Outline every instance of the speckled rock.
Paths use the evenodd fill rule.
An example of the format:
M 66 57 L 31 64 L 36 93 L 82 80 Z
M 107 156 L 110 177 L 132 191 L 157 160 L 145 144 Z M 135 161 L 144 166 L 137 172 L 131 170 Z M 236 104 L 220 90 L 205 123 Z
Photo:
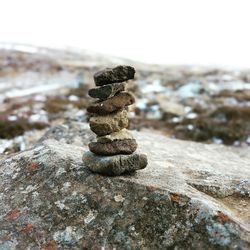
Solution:
M 93 88 L 88 91 L 89 96 L 90 96 L 93 98 L 97 98 L 103 100 L 105 100 L 111 97 L 112 97 L 118 93 L 125 90 L 126 88 L 127 83 L 125 82 L 120 82 L 122 83 L 117 83 L 109 84 L 102 86 L 98 88 Z
M 129 132 L 130 131 L 129 130 L 125 129 L 125 128 L 117 132 L 112 133 L 108 135 L 102 136 L 98 136 L 97 138 L 97 142 L 103 143 L 107 142 L 111 142 L 117 140 L 123 140 L 130 139 L 134 139 L 133 134 Z
M 135 102 L 135 98 L 134 97 L 131 93 L 127 92 L 122 92 L 106 100 L 102 101 L 100 101 L 90 104 L 88 108 L 87 109 L 88 112 L 93 113 L 100 115 L 104 115 L 123 109 L 127 106 L 128 106 L 134 103 Z
M 145 154 L 138 154 L 136 153 L 128 155 L 124 155 L 104 156 L 99 156 L 90 152 L 86 152 L 83 156 L 83 161 L 86 167 L 92 172 L 106 175 L 115 176 L 121 175 L 125 173 L 132 173 L 136 171 L 137 170 L 144 169 L 147 165 L 147 158 Z
M 132 154 L 137 148 L 137 144 L 135 139 L 126 139 L 122 140 L 116 140 L 109 142 L 101 143 L 103 142 L 91 142 L 89 145 L 89 147 L 90 151 L 98 155 L 106 155 L 125 154 Z
M 11 156 L 0 161 L 0 250 L 17 249 L 160 249 L 250 249 L 250 199 L 250 170 L 249 166 L 250 158 L 249 148 L 240 149 L 214 145 L 208 145 L 171 139 L 152 131 L 146 132 L 132 132 L 139 143 L 138 151 L 145 152 L 149 158 L 148 167 L 132 175 L 111 177 L 94 174 L 87 170 L 82 160 L 82 154 L 88 150 L 87 145 L 92 135 L 90 131 L 85 130 L 85 141 L 74 140 L 74 135 L 78 138 L 81 133 L 76 131 L 77 126 L 65 124 L 62 133 L 58 133 L 55 137 L 55 130 L 49 131 L 46 136 L 33 148 Z
M 121 65 L 114 68 L 107 68 L 94 74 L 94 79 L 96 86 L 100 86 L 113 83 L 117 83 L 126 81 L 132 79 L 134 79 L 135 71 L 135 69 L 134 68 L 130 66 Z
M 110 134 L 114 132 L 120 131 L 121 129 L 126 128 L 128 127 L 128 123 L 129 123 L 128 119 L 128 115 L 126 110 L 122 110 L 105 116 L 95 116 L 91 117 L 89 122 L 91 130 L 96 134 L 100 136 Z

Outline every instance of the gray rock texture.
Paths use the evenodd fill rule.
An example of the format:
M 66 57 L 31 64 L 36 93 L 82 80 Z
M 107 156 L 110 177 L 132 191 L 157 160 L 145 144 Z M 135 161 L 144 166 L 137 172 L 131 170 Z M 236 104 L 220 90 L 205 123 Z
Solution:
M 100 115 L 105 115 L 123 109 L 128 106 L 134 103 L 135 102 L 135 98 L 134 97 L 131 93 L 127 92 L 122 92 L 106 100 L 102 101 L 95 102 L 89 105 L 87 109 L 88 112 L 93 113 Z
M 124 128 L 127 128 L 129 123 L 128 118 L 128 113 L 126 110 L 122 110 L 105 116 L 94 116 L 90 118 L 89 124 L 92 131 L 96 134 L 100 136 L 101 136 L 113 133 L 113 132 L 117 132 Z
M 89 130 L 78 125 L 72 124 L 55 128 L 47 133 L 45 137 L 33 148 L 11 156 L 0 161 L 0 249 L 115 249 L 250 249 L 250 198 L 250 154 L 249 149 L 239 149 L 215 145 L 207 145 L 170 139 L 156 133 L 148 132 L 133 133 L 140 146 L 139 150 L 147 154 L 149 162 L 148 167 L 132 175 L 112 177 L 101 176 L 88 171 L 82 161 L 82 154 L 88 150 L 86 145 L 93 135 Z M 85 135 L 84 140 L 79 140 L 79 135 Z
M 96 86 L 102 86 L 108 84 L 123 82 L 132 79 L 134 79 L 135 71 L 134 67 L 121 65 L 114 68 L 107 68 L 94 74 L 94 79 Z
M 126 87 L 126 82 L 121 82 L 123 83 L 117 83 L 109 84 L 102 86 L 98 88 L 93 88 L 88 91 L 88 95 L 92 97 L 93 98 L 97 98 L 103 100 L 105 100 L 111 97 L 112 97 L 119 92 L 124 91 Z

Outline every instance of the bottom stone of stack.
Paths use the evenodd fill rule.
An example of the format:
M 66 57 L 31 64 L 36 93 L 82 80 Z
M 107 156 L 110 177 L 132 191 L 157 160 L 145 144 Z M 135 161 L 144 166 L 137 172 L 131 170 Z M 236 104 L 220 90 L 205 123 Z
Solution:
M 144 169 L 147 165 L 147 157 L 145 154 L 141 154 L 135 153 L 129 155 L 125 155 L 103 156 L 99 156 L 89 151 L 83 154 L 83 161 L 88 169 L 93 172 L 106 175 L 114 176 L 121 175 L 125 173 L 131 173 L 136 171 L 137 170 Z
M 99 142 L 91 142 L 89 145 L 89 147 L 90 151 L 98 155 L 105 155 L 103 156 L 122 154 L 132 154 L 137 148 L 137 144 L 135 139 L 125 139 L 121 140 L 116 140 L 108 142 L 103 142 L 105 143 Z

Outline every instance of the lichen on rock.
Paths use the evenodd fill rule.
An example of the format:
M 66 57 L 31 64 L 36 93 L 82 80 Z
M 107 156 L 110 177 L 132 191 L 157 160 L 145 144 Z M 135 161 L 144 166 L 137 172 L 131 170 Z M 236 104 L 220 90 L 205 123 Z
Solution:
M 131 175 L 111 177 L 94 174 L 87 170 L 82 160 L 82 152 L 88 150 L 87 145 L 92 135 L 86 124 L 71 123 L 64 125 L 60 134 L 57 129 L 52 129 L 32 148 L 9 157 L 0 161 L 0 249 L 51 249 L 93 249 L 166 249 L 170 248 L 187 249 L 249 249 L 250 244 L 249 237 L 249 186 L 247 181 L 250 177 L 249 168 L 249 149 L 240 155 L 235 153 L 236 149 L 215 145 L 206 145 L 170 139 L 156 133 L 144 132 L 132 132 L 133 136 L 140 141 L 139 150 L 148 154 L 149 160 L 148 167 Z M 206 193 L 192 185 L 197 183 L 201 186 L 217 185 L 225 190 L 224 195 L 217 196 L 216 193 Z M 79 136 L 83 139 L 78 141 Z

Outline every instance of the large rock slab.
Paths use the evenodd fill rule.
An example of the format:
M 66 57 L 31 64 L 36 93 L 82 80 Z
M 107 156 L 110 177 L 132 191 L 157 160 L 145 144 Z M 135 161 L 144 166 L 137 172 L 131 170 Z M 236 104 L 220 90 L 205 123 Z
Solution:
M 82 141 L 72 138 L 75 132 L 78 139 L 80 133 L 76 133 L 77 126 L 70 125 L 63 126 L 63 133 L 55 133 L 55 129 L 49 133 L 32 149 L 22 152 L 0 161 L 0 249 L 158 249 L 249 249 L 250 235 L 250 202 L 249 198 L 250 188 L 250 156 L 249 149 L 238 149 L 215 145 L 207 145 L 170 139 L 151 131 L 147 132 L 133 133 L 140 147 L 138 151 L 146 152 L 150 164 L 146 168 L 132 175 L 113 177 L 100 176 L 87 170 L 82 160 L 82 154 L 88 150 L 86 144 L 93 135 L 90 131 L 85 130 L 86 141 Z

